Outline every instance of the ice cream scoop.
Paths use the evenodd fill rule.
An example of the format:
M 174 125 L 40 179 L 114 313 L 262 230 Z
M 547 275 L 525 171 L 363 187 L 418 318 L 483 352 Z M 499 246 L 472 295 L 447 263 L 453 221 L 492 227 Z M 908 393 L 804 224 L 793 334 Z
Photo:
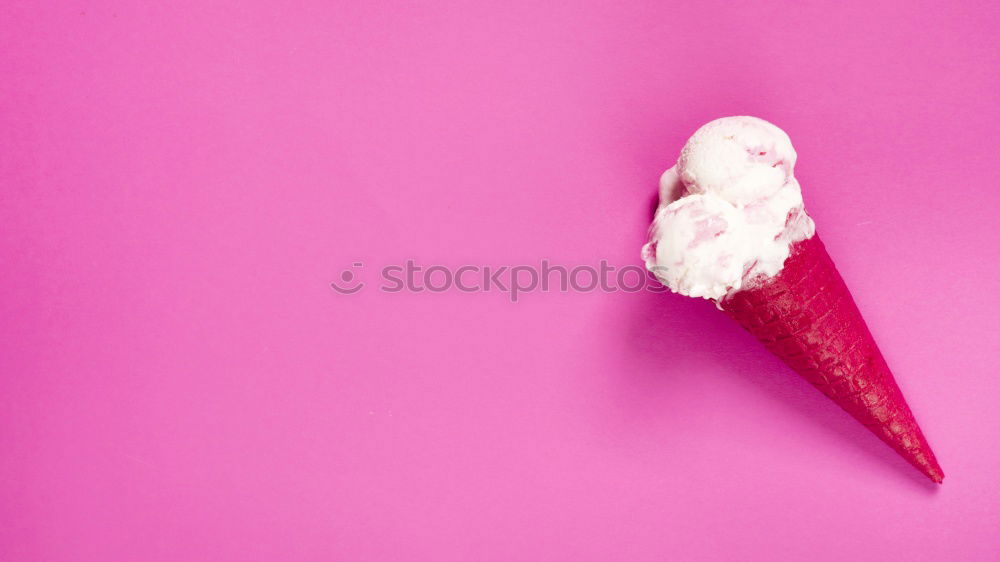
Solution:
M 690 193 L 711 193 L 733 204 L 747 204 L 769 197 L 792 180 L 797 155 L 786 133 L 771 123 L 755 117 L 741 116 L 717 119 L 706 124 L 696 131 L 682 149 L 677 165 L 679 177 Z
M 795 152 L 787 135 L 776 126 L 755 117 L 729 117 L 713 121 L 700 128 L 685 145 L 676 165 L 661 177 L 661 199 L 643 255 L 648 268 L 671 290 L 690 296 L 719 299 L 758 277 L 776 275 L 789 255 L 790 244 L 813 236 L 814 224 L 804 210 L 800 187 L 794 176 Z M 704 238 L 704 224 L 726 225 L 714 233 L 715 239 Z
M 800 187 L 793 174 L 796 155 L 786 134 L 771 123 L 752 117 L 729 117 L 710 122 L 698 130 L 684 146 L 677 164 L 661 176 L 659 204 L 642 253 L 648 269 L 673 292 L 711 299 L 783 361 L 870 430 L 934 482 L 942 482 L 944 474 L 859 311 L 804 208 Z

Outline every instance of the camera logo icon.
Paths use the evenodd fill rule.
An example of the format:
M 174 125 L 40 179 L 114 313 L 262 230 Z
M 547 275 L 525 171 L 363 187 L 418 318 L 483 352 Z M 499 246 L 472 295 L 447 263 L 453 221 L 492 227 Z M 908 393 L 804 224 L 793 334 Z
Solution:
M 333 290 L 339 293 L 348 295 L 356 293 L 365 287 L 365 283 L 357 280 L 357 276 L 354 270 L 356 268 L 363 268 L 363 263 L 359 262 L 355 262 L 350 269 L 346 269 L 341 272 L 339 281 L 333 281 L 329 284 Z

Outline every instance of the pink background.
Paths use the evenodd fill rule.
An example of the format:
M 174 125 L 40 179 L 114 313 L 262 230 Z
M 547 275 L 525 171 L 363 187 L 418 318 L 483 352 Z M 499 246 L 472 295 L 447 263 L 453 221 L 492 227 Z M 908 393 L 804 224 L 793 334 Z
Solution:
M 998 351 L 997 108 L 1000 11 L 993 2 L 775 3 L 730 7 L 730 2 L 513 4 L 235 2 L 224 4 L 199 0 L 138 7 L 122 2 L 5 2 L 0 11 L 0 315 L 0 559 L 16 561 L 217 560 L 996 560 L 1000 546 L 1000 380 L 995 373 Z M 637 264 L 658 176 L 700 123 L 727 114 L 757 114 L 786 129 L 796 144 L 807 204 L 948 475 L 942 488 L 931 484 L 704 302 L 653 293 L 533 293 L 513 305 L 504 293 L 387 294 L 374 289 L 380 267 L 406 260 L 447 264 Z M 356 260 L 369 287 L 354 296 L 337 295 L 327 286 Z

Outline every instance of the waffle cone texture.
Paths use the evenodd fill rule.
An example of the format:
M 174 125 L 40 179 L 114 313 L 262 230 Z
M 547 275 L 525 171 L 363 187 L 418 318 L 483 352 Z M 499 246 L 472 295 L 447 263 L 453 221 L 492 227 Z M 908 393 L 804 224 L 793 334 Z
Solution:
M 793 245 L 791 255 L 778 275 L 722 299 L 720 306 L 784 362 L 871 431 L 934 482 L 942 483 L 944 475 L 850 293 L 818 235 Z

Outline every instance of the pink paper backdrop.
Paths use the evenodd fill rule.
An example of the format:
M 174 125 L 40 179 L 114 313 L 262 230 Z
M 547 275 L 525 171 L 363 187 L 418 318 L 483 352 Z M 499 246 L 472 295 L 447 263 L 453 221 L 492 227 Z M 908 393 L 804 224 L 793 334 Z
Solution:
M 714 2 L 480 3 L 195 2 L 5 2 L 0 12 L 0 401 L 0 559 L 13 561 L 490 560 L 995 560 L 1000 550 L 1000 383 L 997 376 L 1000 237 L 996 229 L 1000 12 L 994 2 L 774 2 L 759 6 Z M 709 119 L 730 114 L 757 114 L 787 129 L 796 144 L 806 200 L 948 475 L 942 488 L 931 484 L 704 302 L 654 293 L 533 293 L 512 304 L 504 293 L 384 293 L 375 288 L 380 267 L 410 259 L 439 264 L 637 264 L 657 180 L 693 129 Z M 347 269 L 370 286 L 350 297 L 327 286 Z

